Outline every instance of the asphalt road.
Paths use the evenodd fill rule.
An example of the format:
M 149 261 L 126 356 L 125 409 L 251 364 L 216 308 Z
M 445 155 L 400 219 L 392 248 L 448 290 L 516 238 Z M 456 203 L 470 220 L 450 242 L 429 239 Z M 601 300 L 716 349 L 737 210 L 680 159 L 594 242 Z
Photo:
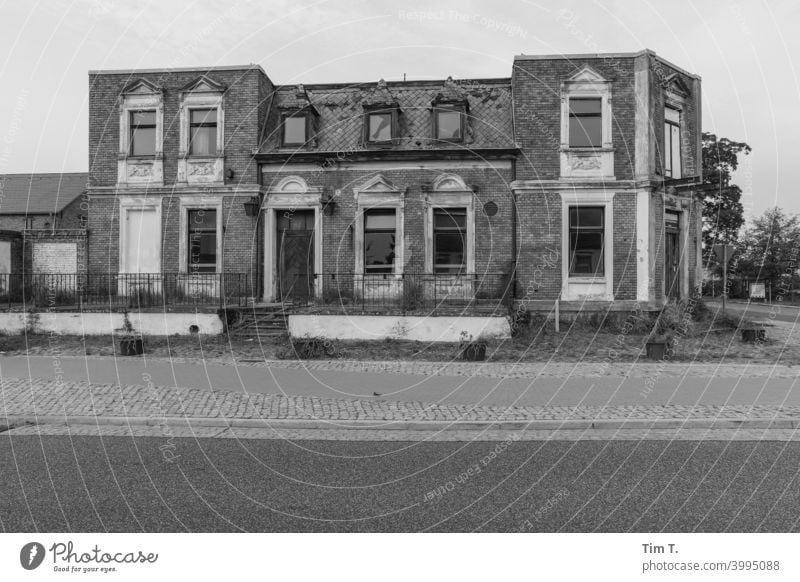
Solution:
M 489 531 L 651 532 L 656 531 L 800 531 L 800 443 L 684 441 L 536 442 L 417 443 L 387 442 L 257 440 L 97 437 L 41 437 L 0 435 L 0 529 L 7 532 L 40 531 Z M 175 462 L 166 462 L 160 448 L 174 446 Z
M 800 390 L 793 389 L 797 378 L 700 377 L 694 376 L 681 377 L 657 374 L 654 378 L 606 376 L 589 378 L 581 376 L 579 368 L 565 377 L 543 376 L 534 379 L 440 376 L 304 370 L 240 366 L 211 366 L 139 359 L 87 357 L 0 357 L 0 378 L 39 378 L 53 380 L 58 373 L 63 380 L 130 385 L 146 385 L 149 379 L 155 386 L 192 388 L 335 398 L 372 398 L 374 392 L 380 393 L 382 399 L 450 404 L 553 406 L 651 405 L 667 404 L 696 405 L 800 405 Z

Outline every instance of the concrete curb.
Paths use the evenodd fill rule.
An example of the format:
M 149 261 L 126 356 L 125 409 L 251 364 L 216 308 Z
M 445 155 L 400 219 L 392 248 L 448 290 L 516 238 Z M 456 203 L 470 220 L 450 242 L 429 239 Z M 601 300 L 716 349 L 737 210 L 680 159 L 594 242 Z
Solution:
M 6 425 L 9 430 L 25 424 L 79 426 L 89 425 L 177 427 L 254 428 L 282 430 L 315 429 L 335 430 L 466 431 L 499 430 L 505 431 L 526 430 L 566 430 L 695 429 L 753 429 L 796 430 L 800 428 L 800 418 L 739 418 L 641 419 L 579 419 L 515 421 L 473 421 L 343 420 L 285 419 L 176 417 L 71 416 L 46 415 L 35 417 L 18 415 L 6 417 L 1 426 Z

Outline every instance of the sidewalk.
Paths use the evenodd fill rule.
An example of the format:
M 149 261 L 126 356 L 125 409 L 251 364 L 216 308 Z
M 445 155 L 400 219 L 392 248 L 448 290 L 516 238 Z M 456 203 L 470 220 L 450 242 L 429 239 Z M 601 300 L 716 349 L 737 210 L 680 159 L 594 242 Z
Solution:
M 482 430 L 529 431 L 533 430 L 710 429 L 777 429 L 795 432 L 800 425 L 800 406 L 724 406 L 720 405 L 592 406 L 559 407 L 555 406 L 468 406 L 358 399 L 341 399 L 210 391 L 198 389 L 159 387 L 151 384 L 126 386 L 89 384 L 84 382 L 29 381 L 24 379 L 4 379 L 0 384 L 0 424 L 7 428 L 27 424 L 80 426 L 85 425 L 149 426 L 158 428 L 163 436 L 172 436 L 172 428 L 265 429 L 296 430 L 300 429 L 405 431 Z

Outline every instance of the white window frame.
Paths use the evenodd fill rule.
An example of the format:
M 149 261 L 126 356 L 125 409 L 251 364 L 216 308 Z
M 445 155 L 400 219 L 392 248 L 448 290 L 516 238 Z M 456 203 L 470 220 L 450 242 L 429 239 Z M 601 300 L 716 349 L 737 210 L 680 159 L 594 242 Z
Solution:
M 381 175 L 377 175 L 361 186 L 354 189 L 354 196 L 356 200 L 356 211 L 354 227 L 354 252 L 355 258 L 354 271 L 355 275 L 364 275 L 364 214 L 366 210 L 375 209 L 395 209 L 396 218 L 395 260 L 393 273 L 386 276 L 402 277 L 404 270 L 404 220 L 405 192 L 397 189 Z
M 664 159 L 663 157 L 664 176 L 673 179 L 679 179 L 683 177 L 683 143 L 683 104 L 675 99 L 669 98 L 665 99 L 664 110 L 664 143 L 662 144 Z M 667 152 L 666 145 L 666 133 L 667 127 L 675 126 L 674 122 L 668 122 L 666 118 L 666 109 L 671 109 L 677 112 L 679 117 L 678 128 L 678 148 L 677 171 L 676 173 L 675 160 L 672 156 L 672 151 Z M 667 155 L 669 154 L 672 164 L 669 175 L 667 175 Z M 670 146 L 672 144 L 670 139 Z
M 191 184 L 224 183 L 224 149 L 225 139 L 224 130 L 225 124 L 224 91 L 213 88 L 201 79 L 197 83 L 195 87 L 181 93 L 179 111 L 180 126 L 178 172 L 178 182 L 185 182 Z M 216 109 L 217 117 L 216 154 L 209 156 L 190 155 L 191 119 L 191 111 Z
M 277 287 L 278 281 L 277 273 L 278 263 L 276 236 L 278 213 L 300 210 L 314 210 L 314 269 L 317 274 L 322 273 L 323 248 L 322 189 L 318 187 L 310 187 L 301 176 L 291 175 L 281 179 L 275 187 L 269 190 L 263 206 L 265 219 L 264 252 L 265 261 L 264 276 L 264 300 L 268 302 L 275 301 L 279 296 Z M 315 297 L 322 297 L 322 276 L 315 279 Z
M 575 74 L 561 83 L 561 140 L 560 165 L 562 179 L 596 179 L 605 181 L 614 179 L 614 154 L 612 132 L 612 94 L 611 83 L 590 66 L 586 65 Z M 570 147 L 569 140 L 570 108 L 569 102 L 571 98 L 601 98 L 601 128 L 602 142 L 600 147 Z
M 609 301 L 613 300 L 614 279 L 613 246 L 614 227 L 613 220 L 613 204 L 614 192 L 601 191 L 587 192 L 577 195 L 571 195 L 562 192 L 562 235 L 561 239 L 562 249 L 562 300 L 600 300 Z M 600 276 L 592 276 L 570 275 L 569 270 L 570 253 L 569 228 L 569 208 L 577 206 L 603 207 L 605 211 L 604 220 L 605 225 L 604 236 L 604 274 Z
M 435 274 L 434 239 L 434 210 L 440 208 L 466 208 L 466 222 L 465 275 L 471 275 L 475 274 L 475 238 L 474 215 L 474 193 L 459 176 L 451 174 L 445 174 L 435 180 L 431 191 L 426 198 L 425 229 L 425 273 Z
M 134 84 L 121 95 L 119 111 L 119 149 L 117 173 L 117 182 L 121 185 L 163 185 L 163 141 L 164 115 L 163 92 L 152 84 L 144 80 L 140 80 Z M 130 150 L 131 124 L 131 113 L 137 111 L 152 111 L 156 112 L 155 154 L 151 157 L 132 157 Z
M 223 221 L 222 212 L 223 206 L 222 199 L 218 197 L 210 197 L 182 196 L 179 203 L 180 219 L 179 264 L 179 272 L 183 274 L 189 274 L 188 263 L 188 237 L 189 229 L 188 218 L 190 210 L 216 210 L 216 262 L 215 273 L 221 273 L 223 264 Z

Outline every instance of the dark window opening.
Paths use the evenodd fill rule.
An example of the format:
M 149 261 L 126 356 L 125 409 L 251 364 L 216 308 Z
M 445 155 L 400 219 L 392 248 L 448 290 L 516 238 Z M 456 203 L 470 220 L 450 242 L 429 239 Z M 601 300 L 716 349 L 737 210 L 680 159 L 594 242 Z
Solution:
M 681 114 L 680 111 L 671 107 L 665 107 L 664 150 L 664 176 L 674 178 L 681 178 L 681 145 L 680 132 L 681 122 L 680 118 Z
M 569 147 L 602 147 L 602 115 L 601 108 L 602 100 L 598 98 L 570 98 L 569 103 Z
M 156 149 L 156 111 L 132 111 L 130 114 L 130 138 L 129 151 L 131 156 L 154 156 Z
M 295 116 L 288 116 L 284 118 L 283 127 L 282 144 L 285 146 L 293 145 L 292 146 L 304 145 L 307 141 L 307 119 L 305 115 L 299 115 Z
M 467 227 L 466 220 L 467 214 L 465 208 L 438 208 L 433 210 L 433 236 L 434 272 L 446 274 L 463 274 L 466 268 L 466 245 Z
M 207 209 L 189 210 L 188 215 L 188 272 L 193 273 L 214 273 L 217 269 L 217 211 Z
M 604 238 L 605 232 L 604 219 L 605 211 L 603 207 L 587 207 L 582 206 L 569 208 L 569 274 L 576 276 L 604 276 Z
M 436 113 L 436 133 L 437 139 L 445 141 L 459 141 L 463 140 L 462 112 L 457 110 L 438 110 Z
M 367 115 L 368 130 L 368 142 L 373 143 L 390 142 L 393 137 L 393 114 L 390 112 L 383 112 L 379 113 L 371 113 Z
M 217 109 L 196 109 L 190 111 L 190 144 L 189 151 L 190 155 L 211 156 L 216 155 L 217 149 Z
M 394 209 L 375 209 L 364 212 L 364 272 L 368 274 L 393 273 L 394 269 L 396 233 L 396 214 Z

